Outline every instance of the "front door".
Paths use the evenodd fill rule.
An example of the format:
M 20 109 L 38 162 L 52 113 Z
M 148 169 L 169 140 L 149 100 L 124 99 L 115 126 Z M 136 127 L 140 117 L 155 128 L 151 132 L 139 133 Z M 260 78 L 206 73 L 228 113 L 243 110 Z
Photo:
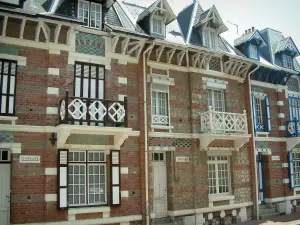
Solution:
M 261 203 L 259 204 L 264 204 L 264 173 L 263 169 L 264 171 L 263 163 L 262 154 L 260 151 L 258 154 L 258 169 L 257 167 L 258 175 L 257 177 L 258 181 L 258 201 Z
M 0 217 L 1 225 L 6 225 L 10 224 L 10 170 L 9 155 L 9 151 L 7 150 L 0 149 L 0 200 Z
M 166 160 L 165 153 L 152 153 L 152 166 L 153 172 L 152 170 L 153 176 L 153 202 L 155 218 L 161 218 L 166 217 L 168 216 L 167 209 L 167 187 L 166 166 Z

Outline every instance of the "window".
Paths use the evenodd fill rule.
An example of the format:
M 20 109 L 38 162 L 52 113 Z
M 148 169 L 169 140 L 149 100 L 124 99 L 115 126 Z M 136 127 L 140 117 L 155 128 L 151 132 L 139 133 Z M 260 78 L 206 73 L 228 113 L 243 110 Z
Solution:
M 78 3 L 78 19 L 82 21 L 87 26 L 92 28 L 101 29 L 102 18 L 102 5 L 91 2 L 79 0 Z
M 289 97 L 289 109 L 290 119 L 292 120 L 297 119 L 295 120 L 300 120 L 300 98 L 294 97 Z
M 168 109 L 168 104 L 167 106 L 168 98 L 168 93 L 161 90 L 157 90 L 155 89 L 153 90 L 152 91 L 152 124 L 161 125 L 167 125 L 169 124 Z
M 256 98 L 255 99 L 255 105 L 256 113 L 257 123 L 262 124 L 263 124 L 263 118 L 262 103 L 262 99 Z
M 98 151 L 70 151 L 69 154 L 68 177 L 68 202 L 69 206 L 96 205 L 102 205 L 107 203 L 106 178 L 106 157 L 104 152 Z
M 229 194 L 230 190 L 229 186 L 230 186 L 229 168 L 230 168 L 229 160 L 228 156 L 209 156 L 208 161 L 208 169 L 209 189 L 209 194 Z
M 293 69 L 293 61 L 292 57 L 284 54 L 282 55 L 283 67 L 285 67 L 289 69 Z
M 152 161 L 165 161 L 164 157 L 164 153 L 162 153 L 154 152 L 156 153 L 152 153 Z
M 0 149 L 0 162 L 10 162 L 10 151 L 7 149 Z
M 155 17 L 152 20 L 152 33 L 158 34 L 162 35 L 163 33 L 163 22 L 161 18 Z
M 203 45 L 206 47 L 216 50 L 218 49 L 217 42 L 217 35 L 215 30 L 214 29 L 206 28 L 203 32 L 204 36 L 203 34 Z
M 249 57 L 253 59 L 258 59 L 258 53 L 257 46 L 252 44 L 250 44 L 249 49 Z
M 299 92 L 300 92 L 299 85 L 299 77 L 290 77 L 287 82 L 286 84 L 288 88 L 288 91 Z
M 15 86 L 16 80 L 17 66 L 16 62 L 8 60 L 0 60 L 0 104 L 1 108 L 0 111 L 0 115 L 7 116 L 14 116 L 15 114 L 15 98 L 16 84 Z
M 225 105 L 224 92 L 223 90 L 211 89 L 207 89 L 208 95 L 208 106 L 211 106 L 214 111 L 223 112 L 225 111 Z
M 293 168 L 294 186 L 300 186 L 300 153 L 292 153 L 293 163 Z

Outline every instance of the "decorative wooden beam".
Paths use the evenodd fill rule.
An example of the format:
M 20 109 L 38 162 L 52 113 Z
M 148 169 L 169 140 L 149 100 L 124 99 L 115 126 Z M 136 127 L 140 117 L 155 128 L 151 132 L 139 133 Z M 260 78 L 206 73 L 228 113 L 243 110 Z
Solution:
M 203 56 L 200 62 L 199 67 L 201 69 L 206 69 L 204 67 L 204 63 L 206 59 L 208 56 L 208 55 L 203 54 Z
M 212 55 L 208 55 L 206 58 L 204 66 L 205 69 L 208 69 L 209 67 L 209 62 L 211 61 Z
M 140 41 L 133 41 L 129 43 L 128 42 L 128 47 L 134 45 L 140 44 L 142 42 Z
M 72 26 L 70 26 L 67 33 L 67 45 L 70 45 L 71 43 L 71 34 L 73 33 L 74 29 L 74 27 Z
M 161 55 L 164 49 L 164 46 L 160 46 L 157 50 L 156 48 L 156 61 L 159 62 L 161 57 Z
M 23 36 L 26 23 L 26 19 L 23 19 L 21 24 L 20 27 L 20 31 L 19 38 L 22 39 L 23 39 Z
M 237 67 L 240 63 L 239 61 L 238 61 L 234 63 L 233 67 L 229 70 L 229 74 L 234 74 L 235 71 Z
M 244 64 L 243 70 L 242 68 L 238 75 L 240 75 L 244 73 L 248 70 L 249 65 L 248 64 Z M 251 68 L 251 65 L 250 66 Z
M 175 49 L 171 49 L 166 52 L 167 56 L 167 63 L 170 64 L 172 60 L 174 54 L 176 50 Z
M 35 41 L 39 41 L 40 30 L 41 28 L 42 21 L 39 21 L 37 27 L 36 25 L 35 34 Z
M 183 58 L 186 52 L 185 51 L 181 51 L 181 52 L 177 54 L 177 65 L 180 66 L 181 66 Z
M 139 58 L 144 47 L 145 43 L 142 43 L 140 46 L 138 51 L 137 52 L 137 57 L 136 55 L 137 59 Z
M 54 43 L 57 44 L 58 42 L 59 37 L 62 25 L 60 24 L 58 24 L 55 29 L 54 36 Z
M 5 16 L 3 21 L 2 30 L 2 36 L 6 36 L 6 30 L 8 18 L 8 16 Z
M 192 67 L 196 67 L 197 63 L 199 60 L 201 53 L 197 53 L 193 55 L 192 58 Z
M 42 22 L 41 27 L 43 31 L 45 36 L 46 42 L 49 42 L 50 38 L 50 31 L 51 31 L 48 25 L 44 22 Z
M 248 64 L 246 71 L 242 74 L 241 74 L 243 78 L 246 78 L 249 71 L 252 65 L 250 64 Z
M 135 47 L 134 45 L 130 50 L 128 50 L 127 54 L 129 55 L 134 51 L 140 47 L 143 43 L 141 41 L 137 41 L 139 42 L 135 43 Z M 129 43 L 128 46 L 133 44 Z
M 117 44 L 120 37 L 121 36 L 117 35 L 113 37 L 112 40 L 112 52 L 115 53 L 116 47 Z
M 234 75 L 238 75 L 240 70 L 242 67 L 243 66 L 243 62 L 240 62 L 240 63 L 234 74 Z
M 186 55 L 185 53 L 186 59 L 186 63 L 187 67 L 191 66 L 189 64 L 189 57 L 188 50 L 186 50 Z
M 126 37 L 121 43 L 121 50 L 122 54 L 126 54 L 127 48 L 128 48 L 128 44 L 130 40 L 130 38 Z

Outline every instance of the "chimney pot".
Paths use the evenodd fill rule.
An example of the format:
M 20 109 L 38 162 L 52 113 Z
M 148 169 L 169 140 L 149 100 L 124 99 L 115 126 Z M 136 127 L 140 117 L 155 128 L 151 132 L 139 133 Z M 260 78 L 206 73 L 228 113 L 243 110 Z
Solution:
M 247 30 L 245 30 L 245 36 L 247 34 Z
M 251 33 L 251 29 L 248 29 L 248 33 Z
M 255 29 L 255 27 L 252 27 L 252 31 L 256 30 Z

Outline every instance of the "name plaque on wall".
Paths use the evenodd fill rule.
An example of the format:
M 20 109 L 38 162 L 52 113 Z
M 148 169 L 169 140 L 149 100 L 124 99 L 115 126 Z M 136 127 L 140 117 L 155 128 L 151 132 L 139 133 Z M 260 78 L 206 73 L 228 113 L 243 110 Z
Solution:
M 40 163 L 40 156 L 26 155 L 21 155 L 20 158 L 20 163 Z
M 189 162 L 189 157 L 176 157 L 176 162 Z
M 272 160 L 275 161 L 276 161 L 280 160 L 280 156 L 272 156 Z

